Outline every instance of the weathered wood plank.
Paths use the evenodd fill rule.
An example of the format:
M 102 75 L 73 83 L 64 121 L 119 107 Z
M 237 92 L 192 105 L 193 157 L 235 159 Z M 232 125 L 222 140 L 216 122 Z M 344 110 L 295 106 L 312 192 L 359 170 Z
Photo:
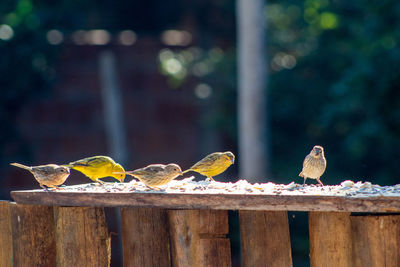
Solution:
M 56 230 L 57 266 L 109 266 L 110 262 L 111 251 L 110 242 L 111 242 L 105 219 L 104 208 L 74 207 L 55 207 L 54 217 Z
M 56 266 L 56 248 L 54 222 L 53 208 L 46 206 L 39 206 L 19 204 L 12 204 L 11 207 L 12 239 L 13 244 L 14 266 Z
M 226 235 L 229 232 L 227 211 L 199 210 L 169 210 L 170 234 L 172 248 L 172 261 L 174 267 L 199 266 L 231 266 L 230 246 L 230 242 Z
M 122 231 L 123 257 L 124 266 L 144 266 L 142 267 L 152 266 L 156 267 L 161 266 L 171 266 L 170 253 L 170 244 L 168 226 L 168 216 L 166 210 L 143 208 L 122 208 L 121 211 Z
M 6 201 L 0 201 L 0 266 L 9 267 L 13 267 L 13 256 L 12 239 L 11 216 L 10 206 L 10 202 Z
M 335 266 L 342 267 L 352 267 L 352 247 L 351 230 L 350 213 L 326 212 L 309 212 L 309 227 L 310 249 L 310 266 L 313 267 Z
M 292 267 L 292 262 L 290 236 L 289 231 L 288 216 L 286 211 L 239 211 L 241 235 L 242 263 L 243 267 L 260 266 Z
M 378 267 L 382 266 L 391 267 L 400 266 L 400 215 L 380 215 L 378 216 L 351 216 L 353 245 L 353 262 L 352 266 L 357 267 L 365 267 L 363 266 Z
M 167 193 L 113 193 L 109 192 L 99 193 L 77 192 L 46 192 L 35 190 L 28 191 L 14 191 L 10 194 L 17 203 L 28 204 L 65 206 L 87 206 L 110 207 L 128 207 L 178 209 L 202 209 L 225 210 L 263 210 L 308 211 L 329 211 L 352 212 L 400 212 L 400 197 L 364 197 L 362 198 L 338 196 L 298 195 L 262 195 L 240 194 L 189 194 Z

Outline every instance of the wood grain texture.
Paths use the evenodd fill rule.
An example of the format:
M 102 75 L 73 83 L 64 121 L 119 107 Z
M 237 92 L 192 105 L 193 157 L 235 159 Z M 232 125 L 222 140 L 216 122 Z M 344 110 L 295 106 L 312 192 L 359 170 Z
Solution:
M 353 266 L 356 267 L 365 267 L 364 266 L 377 267 L 383 266 L 390 267 L 400 266 L 400 215 L 380 215 L 378 216 L 351 216 L 353 245 Z
M 177 209 L 201 209 L 224 210 L 257 210 L 324 211 L 357 212 L 400 212 L 400 197 L 366 197 L 362 198 L 338 196 L 296 195 L 260 195 L 228 194 L 193 194 L 161 193 L 114 193 L 110 192 L 98 193 L 76 192 L 45 192 L 38 190 L 32 190 L 28 191 L 15 191 L 11 192 L 11 196 L 17 203 L 28 204 L 66 206 L 87 206 L 110 207 L 129 207 Z
M 170 243 L 168 227 L 168 216 L 166 210 L 143 208 L 122 208 L 121 211 L 122 231 L 123 257 L 124 266 L 141 266 L 145 267 L 149 266 L 159 267 L 167 267 L 171 266 L 170 253 Z
M 19 204 L 11 204 L 11 214 L 13 251 L 14 257 L 14 266 L 56 266 L 56 247 L 54 223 L 54 215 L 52 207 L 44 206 L 39 206 Z
M 352 247 L 351 230 L 350 213 L 326 212 L 309 212 L 309 228 L 310 250 L 310 266 L 313 267 L 335 266 L 340 267 L 352 267 Z
M 199 266 L 217 266 L 221 267 L 226 266 L 231 266 L 230 245 L 230 241 L 226 236 L 229 231 L 227 211 L 199 210 L 169 210 L 170 234 L 172 248 L 172 262 L 174 267 Z
M 239 211 L 241 240 L 242 256 L 242 266 L 246 267 L 257 266 L 265 266 L 292 267 L 292 262 L 290 236 L 289 231 L 288 216 L 286 211 Z
M 6 201 L 0 201 L 0 266 L 9 267 L 13 266 L 13 257 L 12 238 L 11 217 L 10 202 Z
M 111 253 L 110 238 L 105 219 L 104 208 L 74 207 L 56 207 L 54 213 L 56 232 L 57 262 L 57 266 L 109 266 Z

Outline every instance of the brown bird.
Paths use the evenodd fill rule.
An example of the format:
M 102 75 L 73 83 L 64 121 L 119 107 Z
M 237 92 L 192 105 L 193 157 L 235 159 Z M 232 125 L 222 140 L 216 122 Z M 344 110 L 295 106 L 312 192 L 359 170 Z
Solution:
M 159 164 L 152 164 L 142 168 L 131 171 L 126 171 L 125 173 L 134 177 L 138 179 L 142 182 L 147 186 L 151 188 L 159 189 L 157 187 L 168 183 L 180 175 L 182 175 L 182 171 L 179 165 L 171 163 L 167 165 Z
M 323 187 L 323 183 L 320 180 L 320 178 L 324 172 L 326 168 L 327 163 L 324 154 L 324 150 L 322 146 L 314 146 L 310 153 L 305 157 L 303 164 L 303 168 L 299 175 L 299 176 L 304 178 L 304 181 L 303 186 L 305 183 L 307 178 L 309 178 L 316 179 Z
M 36 180 L 38 181 L 41 187 L 47 190 L 45 186 L 54 188 L 58 188 L 59 185 L 63 184 L 68 177 L 71 171 L 67 167 L 54 164 L 43 165 L 37 166 L 26 166 L 22 164 L 16 163 L 10 163 L 10 165 L 25 169 L 31 172 Z

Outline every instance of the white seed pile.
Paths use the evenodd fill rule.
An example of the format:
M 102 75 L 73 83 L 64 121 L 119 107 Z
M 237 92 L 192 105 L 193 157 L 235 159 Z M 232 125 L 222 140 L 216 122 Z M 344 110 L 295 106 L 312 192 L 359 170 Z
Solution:
M 109 192 L 116 193 L 120 192 L 125 193 L 171 193 L 194 194 L 242 194 L 265 195 L 310 195 L 333 196 L 361 197 L 382 196 L 400 196 L 400 184 L 392 186 L 381 186 L 373 184 L 367 181 L 366 182 L 345 180 L 338 185 L 328 185 L 324 186 L 312 185 L 304 185 L 293 182 L 286 184 L 276 184 L 271 182 L 265 183 L 258 183 L 252 184 L 244 180 L 240 180 L 234 183 L 230 182 L 204 181 L 193 181 L 194 177 L 190 177 L 182 180 L 173 180 L 168 184 L 160 187 L 159 190 L 149 188 L 139 181 L 133 180 L 128 183 L 107 183 L 100 185 L 94 183 L 69 186 L 63 186 L 56 192 Z

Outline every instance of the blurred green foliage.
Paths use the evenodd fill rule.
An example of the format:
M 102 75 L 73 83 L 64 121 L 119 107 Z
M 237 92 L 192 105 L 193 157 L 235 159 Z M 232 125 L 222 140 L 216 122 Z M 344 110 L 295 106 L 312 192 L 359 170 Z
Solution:
M 400 61 L 400 51 L 398 47 L 400 4 L 396 1 L 358 1 L 354 2 L 342 1 L 308 0 L 300 4 L 294 1 L 270 1 L 265 10 L 268 27 L 268 47 L 271 65 L 270 76 L 270 109 L 274 174 L 278 177 L 291 177 L 295 179 L 301 166 L 301 160 L 314 144 L 319 144 L 325 147 L 328 166 L 324 180 L 328 184 L 336 184 L 345 179 L 366 180 L 381 184 L 396 184 L 400 173 L 396 166 L 399 158 L 400 138 L 400 92 L 398 87 L 400 76 L 400 70 L 395 67 Z
M 46 33 L 49 26 L 45 16 L 42 16 L 42 10 L 35 7 L 32 1 L 28 0 L 22 0 L 18 1 L 1 1 L 0 6 L 0 86 L 1 90 L 0 105 L 0 166 L 6 166 L 10 160 L 16 160 L 23 155 L 29 158 L 29 145 L 24 143 L 21 139 L 19 130 L 15 124 L 17 115 L 24 105 L 34 103 L 35 99 L 42 98 L 50 93 L 50 86 L 55 77 L 55 71 L 53 67 L 54 60 L 57 54 L 57 48 L 48 44 L 46 38 Z

